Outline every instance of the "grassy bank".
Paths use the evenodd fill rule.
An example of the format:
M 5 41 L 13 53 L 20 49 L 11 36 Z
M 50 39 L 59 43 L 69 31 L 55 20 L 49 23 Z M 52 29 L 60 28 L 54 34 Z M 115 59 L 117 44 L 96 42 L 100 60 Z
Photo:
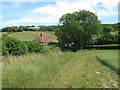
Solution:
M 115 50 L 117 51 L 108 51 L 97 56 L 98 60 L 105 65 L 118 72 L 119 71 L 120 71 L 118 68 L 118 52 L 120 51 Z
M 57 51 L 46 54 L 34 54 L 34 53 L 21 56 L 14 56 L 4 57 L 3 60 L 4 65 L 3 68 L 3 88 L 48 88 L 92 88 L 96 88 L 105 87 L 103 88 L 112 87 L 117 87 L 118 83 L 118 75 L 115 73 L 109 68 L 103 65 L 98 61 L 96 59 L 96 55 L 107 52 L 103 50 L 81 50 L 83 51 L 73 52 L 65 52 Z

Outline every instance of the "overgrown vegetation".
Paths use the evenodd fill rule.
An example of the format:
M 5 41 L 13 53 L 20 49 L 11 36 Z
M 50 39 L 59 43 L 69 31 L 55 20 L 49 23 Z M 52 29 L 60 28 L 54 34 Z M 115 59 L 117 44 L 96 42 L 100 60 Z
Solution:
M 114 74 L 113 71 L 107 67 L 103 66 L 100 62 L 96 60 L 96 55 L 102 54 L 103 53 L 107 51 L 102 51 L 96 50 L 98 51 L 92 50 L 82 50 L 74 53 L 72 52 L 65 52 L 55 51 L 51 53 L 47 54 L 35 54 L 33 53 L 21 56 L 13 56 L 3 57 L 3 76 L 2 87 L 5 88 L 112 88 L 117 88 L 118 86 L 118 76 L 115 72 Z
M 43 53 L 51 51 L 50 50 L 50 48 L 46 46 L 44 46 L 40 44 L 37 42 L 32 42 L 28 41 L 27 43 L 27 41 L 25 42 L 21 41 L 16 38 L 8 36 L 7 34 L 3 34 L 2 41 L 2 54 L 5 55 L 7 54 L 18 55 L 26 54 L 28 52 L 37 52 L 35 53 L 39 52 Z
M 8 54 L 17 55 L 21 55 L 27 53 L 28 49 L 27 45 L 21 41 L 15 38 L 7 36 L 7 34 L 3 34 L 2 39 L 2 53 L 3 55 Z
M 39 52 L 43 53 L 51 51 L 49 50 L 51 49 L 47 46 L 44 46 L 37 42 L 25 41 L 24 43 L 27 45 L 29 53 L 30 52 L 37 52 L 35 53 Z

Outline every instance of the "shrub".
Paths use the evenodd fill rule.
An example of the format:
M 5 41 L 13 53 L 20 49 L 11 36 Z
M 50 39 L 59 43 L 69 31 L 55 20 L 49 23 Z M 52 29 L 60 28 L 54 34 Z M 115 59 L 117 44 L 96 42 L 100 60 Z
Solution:
M 97 39 L 95 43 L 96 45 L 100 45 L 111 44 L 119 44 L 119 32 L 117 31 L 113 31 L 111 32 L 107 32 L 109 33 L 104 32 L 103 35 L 102 35 L 99 37 Z
M 28 50 L 27 45 L 21 41 L 15 38 L 7 36 L 8 35 L 3 35 L 2 42 L 2 51 L 3 55 L 6 54 L 18 55 L 25 54 Z
M 28 47 L 28 51 L 31 52 L 37 52 L 35 53 L 40 52 L 48 52 L 50 50 L 49 47 L 41 45 L 41 44 L 37 42 L 25 41 L 25 42 Z
M 62 49 L 57 45 L 49 45 L 50 50 L 53 51 L 60 51 Z
M 42 45 L 38 44 L 40 43 L 35 42 L 25 41 L 25 42 L 28 47 L 28 51 L 31 52 L 41 52 L 42 48 Z
M 47 46 L 43 46 L 42 49 L 42 53 L 45 53 L 50 51 L 50 48 Z

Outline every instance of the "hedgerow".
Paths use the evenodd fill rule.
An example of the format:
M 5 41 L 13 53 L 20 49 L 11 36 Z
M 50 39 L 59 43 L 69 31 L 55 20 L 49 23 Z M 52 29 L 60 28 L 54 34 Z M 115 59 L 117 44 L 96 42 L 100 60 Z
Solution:
M 90 45 L 85 48 L 89 49 L 93 49 L 91 48 L 96 49 L 120 49 L 120 44 L 107 44 L 105 45 Z

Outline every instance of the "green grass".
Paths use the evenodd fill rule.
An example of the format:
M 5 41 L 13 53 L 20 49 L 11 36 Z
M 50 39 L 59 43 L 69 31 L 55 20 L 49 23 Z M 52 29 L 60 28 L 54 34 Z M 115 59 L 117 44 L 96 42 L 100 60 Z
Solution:
M 10 36 L 18 38 L 19 40 L 26 41 L 32 41 L 33 40 L 37 37 L 39 37 L 41 32 L 36 32 L 38 31 L 34 32 L 36 31 L 25 31 L 21 32 L 11 33 Z M 44 37 L 50 38 L 52 40 L 56 41 L 56 35 L 55 37 L 54 32 L 43 32 Z
M 118 73 L 118 51 L 117 50 L 115 51 L 108 51 L 97 56 L 98 60 L 99 60 L 104 64 L 112 69 L 117 71 Z
M 98 88 L 105 87 L 103 88 L 112 87 L 116 87 L 117 89 L 118 81 L 118 75 L 115 73 L 109 68 L 103 65 L 98 61 L 96 59 L 96 55 L 98 55 L 107 52 L 104 50 L 80 50 L 82 51 L 74 52 L 66 52 L 56 51 L 46 54 L 35 54 L 33 53 L 21 56 L 13 56 L 3 57 L 3 77 L 2 82 L 3 88 Z

